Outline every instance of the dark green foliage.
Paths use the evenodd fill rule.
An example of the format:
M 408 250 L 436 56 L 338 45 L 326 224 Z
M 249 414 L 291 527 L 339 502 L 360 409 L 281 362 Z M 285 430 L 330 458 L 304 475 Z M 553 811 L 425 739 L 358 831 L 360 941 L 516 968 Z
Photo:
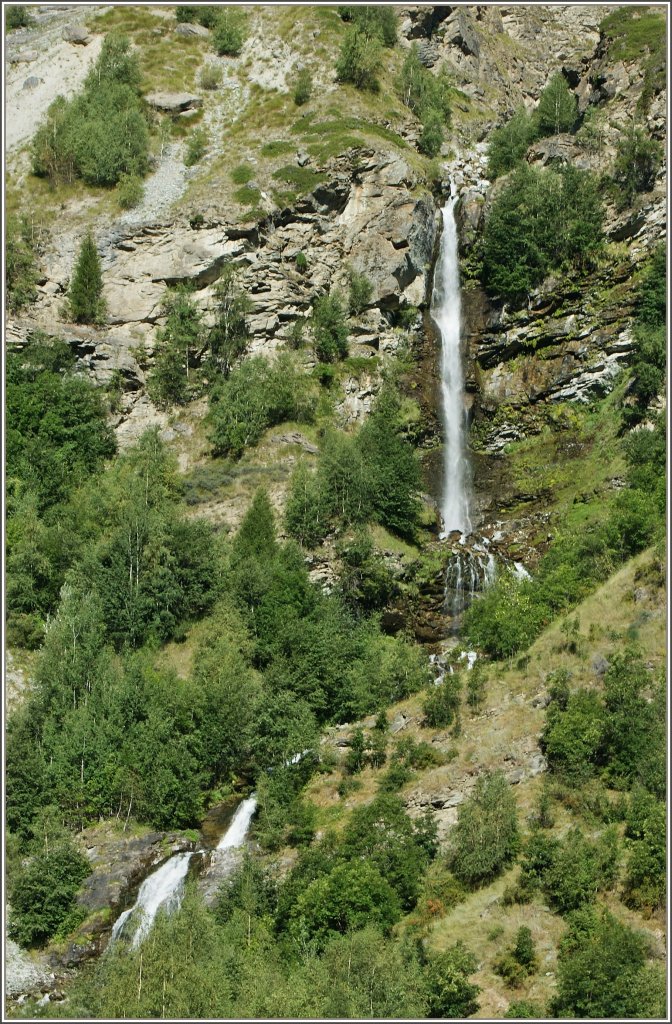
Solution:
M 236 269 L 230 264 L 226 264 L 215 287 L 215 321 L 208 334 L 208 345 L 213 363 L 226 377 L 230 371 L 232 364 L 244 351 L 248 340 L 246 324 L 246 317 L 251 307 L 250 298 L 238 287 Z
M 346 357 L 348 353 L 348 330 L 344 302 L 342 296 L 335 291 L 327 295 L 321 296 L 315 300 L 312 317 L 312 328 L 315 341 L 315 354 L 321 362 L 332 362 Z
M 534 120 L 526 111 L 524 107 L 519 107 L 505 124 L 491 133 L 488 142 L 488 176 L 493 180 L 499 176 L 511 170 L 521 161 L 529 146 L 535 139 L 535 125 Z
M 238 56 L 241 51 L 247 35 L 247 17 L 245 12 L 232 6 L 218 6 L 216 18 L 213 28 L 212 39 L 214 48 L 219 55 Z
M 433 1018 L 467 1018 L 478 1010 L 477 996 L 480 990 L 479 986 L 468 981 L 469 976 L 475 972 L 478 966 L 478 962 L 474 954 L 459 941 L 445 952 L 432 954 L 427 961 L 425 970 L 429 992 L 429 1008 L 428 1017 Z
M 624 886 L 626 904 L 638 909 L 652 910 L 664 905 L 666 890 L 666 818 L 664 805 L 641 788 L 637 787 L 632 792 L 627 820 L 626 832 L 629 852 Z
M 470 798 L 460 805 L 457 823 L 452 832 L 451 869 L 459 880 L 470 886 L 481 884 L 497 876 L 513 859 L 518 851 L 519 844 L 516 801 L 507 781 L 502 773 L 480 776 Z
M 483 248 L 483 274 L 487 289 L 508 302 L 519 303 L 553 268 L 568 267 L 582 268 L 589 265 L 601 247 L 603 213 L 595 182 L 590 174 L 568 166 L 559 171 L 539 170 L 522 165 L 513 174 L 509 183 L 496 198 L 486 224 Z
M 578 690 L 570 696 L 564 709 L 558 704 L 550 704 L 542 740 L 542 745 L 552 771 L 557 772 L 574 784 L 585 782 L 595 773 L 604 727 L 604 708 L 597 693 L 586 690 Z
M 516 934 L 516 940 L 513 946 L 502 955 L 494 964 L 495 971 L 502 977 L 510 987 L 516 987 L 522 983 L 527 976 L 536 972 L 538 963 L 530 929 L 521 925 Z
M 246 852 L 241 865 L 223 881 L 218 891 L 214 914 L 216 920 L 220 923 L 225 923 L 230 920 L 235 910 L 239 909 L 252 916 L 260 917 L 273 912 L 275 901 L 275 885 L 264 871 L 259 861 Z
M 350 774 L 358 773 L 364 767 L 365 761 L 365 751 L 366 747 L 363 730 L 359 727 L 353 734 L 350 741 L 350 746 L 345 759 L 344 766 L 346 771 Z
M 639 288 L 634 330 L 635 348 L 632 364 L 633 379 L 629 389 L 628 401 L 623 410 L 624 424 L 631 428 L 644 418 L 648 407 L 664 387 L 667 356 L 666 343 L 666 254 L 664 246 L 659 246 L 655 251 Z M 648 431 L 632 435 L 631 446 L 645 445 Z M 638 453 L 631 461 L 635 464 L 652 462 L 651 458 L 641 458 Z M 664 441 L 663 434 L 659 431 L 660 442 Z M 643 488 L 653 491 L 654 487 Z
M 573 915 L 570 921 L 570 930 L 561 943 L 558 964 L 558 992 L 553 1001 L 552 1010 L 554 1016 L 571 1016 L 584 1019 L 604 1017 L 622 1019 L 658 1016 L 663 999 L 661 990 L 662 982 L 646 967 L 647 945 L 645 937 L 631 929 L 605 910 L 599 916 L 594 910 L 583 910 Z
M 93 236 L 89 230 L 80 247 L 68 293 L 68 309 L 71 319 L 77 323 L 100 324 L 105 320 L 106 308 L 102 293 L 102 276 L 99 257 Z
M 68 181 L 80 176 L 87 184 L 107 186 L 115 185 L 123 175 L 145 175 L 148 165 L 149 134 L 139 95 L 140 70 L 137 55 L 131 53 L 128 38 L 111 32 L 105 38 L 99 57 L 86 78 L 84 90 L 70 101 L 58 96 L 49 108 L 46 119 L 38 129 L 32 143 L 33 173 L 48 177 L 53 182 Z
M 421 131 L 418 142 L 418 149 L 424 154 L 430 157 L 436 157 L 439 153 L 444 140 L 443 125 L 443 116 L 439 110 L 431 108 L 425 114 Z
M 17 312 L 26 305 L 34 301 L 37 294 L 36 246 L 33 231 L 26 217 L 18 218 L 14 216 L 7 216 L 5 231 L 6 248 L 5 253 L 5 283 L 8 308 L 13 312 Z
M 613 178 L 621 191 L 624 205 L 632 204 L 638 192 L 650 192 L 654 185 L 657 173 L 663 158 L 663 148 L 661 144 L 650 137 L 644 129 L 636 127 L 634 121 L 631 129 L 620 138 L 617 148 L 617 154 L 613 170 Z
M 164 408 L 185 402 L 189 396 L 189 368 L 199 349 L 201 340 L 201 314 L 192 298 L 190 289 L 184 285 L 168 293 L 163 303 L 163 312 L 166 317 L 166 325 L 157 332 L 158 349 L 153 369 L 148 381 L 149 394 L 157 406 Z
M 373 293 L 373 284 L 366 275 L 350 267 L 348 274 L 349 284 L 348 306 L 351 314 L 357 316 L 362 313 L 369 304 Z
M 225 454 L 235 458 L 240 457 L 245 449 L 257 444 L 268 427 L 290 420 L 309 423 L 314 418 L 315 396 L 311 388 L 309 378 L 295 368 L 290 357 L 284 354 L 273 365 L 260 355 L 245 361 L 212 390 L 211 397 L 211 437 L 215 454 Z
M 595 900 L 597 893 L 611 888 L 616 881 L 620 854 L 617 834 L 613 827 L 607 828 L 595 842 L 590 842 L 576 826 L 560 840 L 538 831 L 532 835 L 528 842 L 522 864 L 519 888 L 521 892 L 531 894 L 535 888 L 540 888 L 551 905 L 561 913 L 565 914 Z
M 220 10 L 219 5 L 178 5 L 175 9 L 175 16 L 178 23 L 192 23 L 196 22 L 206 28 L 212 28 L 215 24 L 219 16 Z
M 527 1019 L 538 1020 L 544 1017 L 543 1008 L 538 1004 L 530 1000 L 515 1000 L 510 1003 L 504 1015 L 505 1019 Z
M 297 75 L 294 87 L 293 95 L 294 103 L 298 106 L 303 106 L 309 101 L 312 95 L 313 85 L 312 76 L 310 72 L 307 68 L 302 68 Z
M 459 674 L 450 674 L 445 677 L 443 682 L 431 689 L 423 704 L 424 724 L 431 728 L 445 727 L 453 724 L 459 712 L 462 688 L 462 680 Z
M 339 576 L 340 586 L 344 597 L 353 608 L 368 611 L 385 606 L 392 593 L 394 588 L 393 578 L 382 557 L 375 549 L 372 537 L 366 529 L 360 528 L 353 537 L 339 544 L 338 549 L 342 564 Z
M 464 619 L 464 629 L 471 642 L 485 650 L 490 655 L 499 658 L 509 657 L 528 646 L 550 619 L 550 611 L 537 597 L 532 581 L 516 579 L 512 574 L 502 573 L 495 584 L 486 590 L 481 598 L 468 609 Z
M 120 208 L 125 209 L 129 209 L 137 207 L 141 202 L 144 196 L 144 187 L 139 176 L 133 174 L 129 175 L 124 174 L 120 176 L 117 186 L 117 198 Z
M 378 76 L 382 68 L 382 46 L 378 34 L 368 35 L 355 24 L 346 29 L 336 67 L 337 78 L 340 82 L 353 84 L 357 89 L 374 92 L 380 91 Z
M 33 18 L 26 7 L 22 5 L 8 5 L 6 9 L 5 20 L 5 26 L 7 31 L 12 31 L 21 28 L 30 27 L 34 22 Z
M 22 946 L 42 945 L 66 924 L 74 906 L 74 897 L 82 881 L 90 872 L 89 863 L 70 841 L 62 840 L 50 852 L 37 854 L 18 874 L 13 883 L 11 892 L 12 918 L 10 933 Z
M 558 72 L 552 76 L 548 84 L 542 92 L 534 117 L 538 137 L 542 137 L 572 131 L 576 123 L 578 115 L 576 96 L 570 92 L 567 82 L 562 73 Z
M 292 914 L 289 932 L 302 942 L 310 941 L 318 948 L 322 948 L 333 933 L 350 931 L 372 924 L 387 930 L 400 918 L 401 910 L 398 897 L 389 882 L 371 862 L 354 861 L 338 865 L 328 874 L 315 879 L 299 896 Z

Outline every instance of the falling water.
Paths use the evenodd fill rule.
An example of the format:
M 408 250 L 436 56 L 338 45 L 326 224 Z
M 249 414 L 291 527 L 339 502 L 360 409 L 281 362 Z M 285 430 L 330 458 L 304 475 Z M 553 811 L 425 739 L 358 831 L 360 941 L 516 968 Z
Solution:
M 109 947 L 122 935 L 131 939 L 132 948 L 137 947 L 149 932 L 160 909 L 170 912 L 179 908 L 184 890 L 184 885 L 191 859 L 196 851 L 179 853 L 170 858 L 144 880 L 139 890 L 135 904 L 120 915 L 112 928 Z M 257 806 L 257 797 L 253 794 L 239 805 L 227 829 L 217 846 L 215 853 L 237 849 L 244 844 L 251 821 Z
M 461 309 L 459 279 L 457 230 L 454 213 L 456 197 L 452 196 L 442 211 L 443 225 L 440 250 L 434 277 L 431 313 L 441 338 L 441 381 L 444 436 L 444 475 L 441 511 L 444 535 L 458 529 L 464 538 L 471 531 L 467 482 L 468 463 L 465 454 L 465 411 L 463 399 L 464 383 L 460 349 L 461 333 Z

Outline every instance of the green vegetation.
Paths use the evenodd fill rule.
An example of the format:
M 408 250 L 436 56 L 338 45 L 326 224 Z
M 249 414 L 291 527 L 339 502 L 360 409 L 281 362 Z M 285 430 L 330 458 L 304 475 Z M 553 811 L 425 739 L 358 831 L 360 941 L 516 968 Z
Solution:
M 354 268 L 349 268 L 348 275 L 349 284 L 348 307 L 351 314 L 355 316 L 360 315 L 369 304 L 371 300 L 373 292 L 373 284 L 366 275 L 358 271 Z
M 619 140 L 613 171 L 613 178 L 622 194 L 622 206 L 632 205 L 637 193 L 650 191 L 653 187 L 655 179 L 663 158 L 663 145 L 651 138 L 645 130 L 637 127 L 633 121 L 630 129 Z
M 312 76 L 308 68 L 301 68 L 297 75 L 293 91 L 293 98 L 296 106 L 303 106 L 309 101 L 312 95 L 313 87 Z
M 353 24 L 346 30 L 336 68 L 337 79 L 343 83 L 350 83 L 358 89 L 376 93 L 380 90 L 379 77 L 382 68 L 382 45 L 376 33 L 370 34 Z
M 506 187 L 496 198 L 486 224 L 483 242 L 483 277 L 487 290 L 507 301 L 518 304 L 553 269 L 589 267 L 602 246 L 602 230 L 603 212 L 595 181 L 589 173 L 567 166 L 558 171 L 547 170 L 541 171 L 523 165 L 513 173 Z
M 404 62 L 397 83 L 397 90 L 400 97 L 422 123 L 422 130 L 419 141 L 419 150 L 429 157 L 437 157 L 444 140 L 444 127 L 450 123 L 450 97 L 452 90 L 444 68 L 436 77 L 420 62 L 417 44 L 414 42 Z
M 56 98 L 49 108 L 46 119 L 38 129 L 32 143 L 32 164 L 34 174 L 48 178 L 52 185 L 80 178 L 89 185 L 113 186 L 125 175 L 144 176 L 148 168 L 149 132 L 139 93 L 141 73 L 137 54 L 131 52 L 129 39 L 112 31 L 105 38 L 100 55 L 87 76 L 83 92 L 68 101 L 61 96 Z
M 5 17 L 5 24 L 7 31 L 13 31 L 17 29 L 29 27 L 35 23 L 27 8 L 23 5 L 7 5 Z
M 506 779 L 500 772 L 480 777 L 470 798 L 460 805 L 457 822 L 451 834 L 450 866 L 456 877 L 467 886 L 476 886 L 496 877 L 512 860 L 518 851 L 519 843 L 516 802 Z
M 184 164 L 189 167 L 194 165 L 200 161 L 207 152 L 209 137 L 205 129 L 201 128 L 197 128 L 188 136 Z
M 62 928 L 67 932 L 74 922 L 76 912 L 74 898 L 81 882 L 91 871 L 88 861 L 67 838 L 62 838 L 51 850 L 36 854 L 20 871 L 11 886 L 12 914 L 11 936 L 24 946 L 42 945 Z
M 159 409 L 186 402 L 190 396 L 189 371 L 199 352 L 203 336 L 202 317 L 187 286 L 180 286 L 167 294 L 163 304 L 162 311 L 166 318 L 165 326 L 157 332 L 158 345 L 153 368 L 148 380 L 148 392 Z
M 213 28 L 212 39 L 215 50 L 221 56 L 239 56 L 247 35 L 247 17 L 244 11 L 231 6 L 216 7 L 217 13 Z
M 338 8 L 339 15 L 345 21 L 351 23 L 365 35 L 369 37 L 377 37 L 386 47 L 393 47 L 397 40 L 397 17 L 393 7 L 382 5 L 343 5 Z
M 521 984 L 526 977 L 536 972 L 538 963 L 530 929 L 522 925 L 518 930 L 515 943 L 495 964 L 495 971 L 502 976 L 510 987 L 516 987 Z
M 6 245 L 5 260 L 5 284 L 8 308 L 15 313 L 35 300 L 37 294 L 36 247 L 33 230 L 26 217 L 7 216 L 5 232 Z
M 578 114 L 576 96 L 570 92 L 567 82 L 562 73 L 558 72 L 552 77 L 540 96 L 540 100 L 535 112 L 535 122 L 537 138 L 572 131 L 576 124 Z
M 666 72 L 665 19 L 662 11 L 654 8 L 645 8 L 635 9 L 628 6 L 622 6 L 612 12 L 603 19 L 600 25 L 601 36 L 605 43 L 607 59 L 611 63 L 622 61 L 638 61 L 643 72 L 644 86 L 638 102 L 638 110 L 645 112 L 653 95 L 660 92 L 665 86 Z
M 320 296 L 314 302 L 312 318 L 312 329 L 315 341 L 315 353 L 320 362 L 332 362 L 348 355 L 348 338 L 349 334 L 344 300 L 340 293 L 334 291 L 326 295 Z
M 211 91 L 217 90 L 221 85 L 223 78 L 223 70 L 219 65 L 213 64 L 207 64 L 202 68 L 199 79 L 201 88 Z
M 123 174 L 119 179 L 117 186 L 117 200 L 121 209 L 129 209 L 137 207 L 142 201 L 144 197 L 144 186 L 140 177 L 136 175 L 129 175 Z
M 235 458 L 240 456 L 246 448 L 256 445 L 267 428 L 286 421 L 311 422 L 315 413 L 316 397 L 309 378 L 295 368 L 290 356 L 284 353 L 273 365 L 261 356 L 249 358 L 211 391 L 211 415 L 213 452 L 218 455 L 224 454 Z
M 215 368 L 227 377 L 234 362 L 244 352 L 247 342 L 246 317 L 251 307 L 249 297 L 241 289 L 238 284 L 236 268 L 230 264 L 226 264 L 221 273 L 214 290 L 215 307 L 214 312 L 215 320 L 207 335 L 207 343 L 210 359 Z
M 71 319 L 77 323 L 99 324 L 105 322 L 106 308 L 102 293 L 103 284 L 99 256 L 92 233 L 89 231 L 81 243 L 68 294 L 68 312 Z

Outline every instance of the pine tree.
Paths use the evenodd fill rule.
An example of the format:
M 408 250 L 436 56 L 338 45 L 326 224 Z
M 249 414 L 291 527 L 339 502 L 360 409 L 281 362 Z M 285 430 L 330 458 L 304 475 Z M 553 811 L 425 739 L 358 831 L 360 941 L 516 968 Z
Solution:
M 89 231 L 82 242 L 69 291 L 69 312 L 73 321 L 79 323 L 100 324 L 104 319 L 106 310 L 102 294 L 102 276 L 99 257 L 91 231 Z

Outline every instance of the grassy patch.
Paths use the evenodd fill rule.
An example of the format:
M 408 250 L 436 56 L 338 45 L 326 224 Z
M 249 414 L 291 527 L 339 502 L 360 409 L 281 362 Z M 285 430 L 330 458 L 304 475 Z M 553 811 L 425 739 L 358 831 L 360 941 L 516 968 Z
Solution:
M 294 151 L 295 147 L 293 143 L 283 140 L 274 140 L 262 146 L 261 151 L 262 156 L 269 157 L 273 157 L 286 154 Z
M 240 164 L 233 168 L 230 173 L 231 180 L 238 185 L 244 185 L 254 178 L 254 170 L 249 164 Z
M 250 206 L 256 208 L 260 198 L 259 190 L 244 186 L 234 191 L 234 197 L 236 201 L 242 205 Z
M 325 175 L 310 168 L 291 165 L 286 165 L 273 172 L 272 176 L 276 180 L 292 185 L 298 194 L 310 192 L 317 184 L 325 179 Z

